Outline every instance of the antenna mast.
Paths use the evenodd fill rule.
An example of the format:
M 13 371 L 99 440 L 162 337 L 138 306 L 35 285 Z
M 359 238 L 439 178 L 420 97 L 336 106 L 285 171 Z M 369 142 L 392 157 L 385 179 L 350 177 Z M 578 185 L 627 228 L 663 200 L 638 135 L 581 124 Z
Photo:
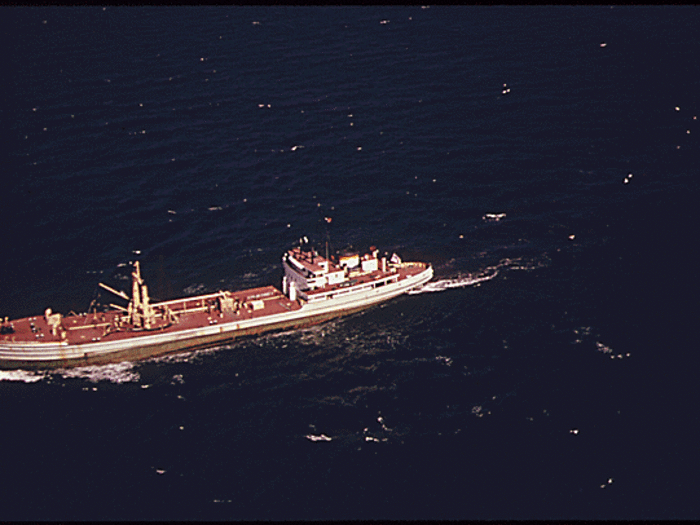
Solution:
M 326 259 L 330 264 L 329 253 L 329 233 L 328 224 L 332 223 L 332 218 L 330 217 L 324 217 L 325 220 L 327 224 L 326 229 L 326 238 L 327 236 L 326 243 Z

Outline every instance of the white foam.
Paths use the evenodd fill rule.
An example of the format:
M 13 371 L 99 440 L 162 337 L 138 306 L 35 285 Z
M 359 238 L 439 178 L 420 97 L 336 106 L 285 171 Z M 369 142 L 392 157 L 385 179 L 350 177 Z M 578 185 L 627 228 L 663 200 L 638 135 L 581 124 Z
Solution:
M 161 356 L 155 357 L 147 360 L 147 362 L 158 363 L 181 363 L 186 362 L 196 353 L 192 351 L 187 352 L 168 354 Z
M 408 292 L 409 295 L 431 292 L 438 292 L 453 288 L 460 288 L 475 285 L 479 285 L 481 282 L 488 281 L 496 277 L 501 269 L 530 271 L 538 268 L 547 266 L 547 263 L 542 261 L 535 263 L 523 261 L 522 257 L 514 259 L 506 258 L 501 260 L 497 265 L 487 267 L 475 276 L 470 273 L 466 276 L 429 282 L 422 286 L 413 289 Z
M 102 381 L 107 381 L 113 383 L 119 383 L 136 382 L 140 380 L 140 375 L 134 371 L 134 363 L 126 361 L 125 362 L 102 365 L 89 366 L 66 369 L 60 369 L 56 371 L 64 378 L 71 378 L 86 379 L 91 382 L 96 383 Z
M 439 292 L 447 289 L 471 286 L 478 283 L 492 279 L 497 275 L 497 272 L 490 275 L 475 277 L 469 276 L 452 279 L 445 279 L 428 283 L 419 288 L 416 288 L 408 292 L 409 295 L 431 292 Z
M 27 383 L 34 383 L 42 380 L 46 374 L 44 371 L 27 371 L 20 369 L 15 370 L 6 370 L 0 371 L 0 381 L 17 381 Z

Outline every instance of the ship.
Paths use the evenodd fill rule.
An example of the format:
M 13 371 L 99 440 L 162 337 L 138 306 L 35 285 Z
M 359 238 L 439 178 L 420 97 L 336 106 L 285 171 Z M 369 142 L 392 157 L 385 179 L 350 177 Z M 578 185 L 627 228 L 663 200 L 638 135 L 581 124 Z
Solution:
M 101 311 L 63 315 L 47 308 L 43 315 L 12 320 L 4 316 L 0 323 L 0 369 L 53 369 L 141 360 L 158 356 L 227 344 L 237 338 L 271 331 L 302 328 L 359 311 L 421 287 L 433 277 L 432 265 L 424 262 L 405 262 L 397 255 L 379 257 L 379 252 L 373 245 L 367 253 L 347 251 L 331 256 L 321 254 L 306 241 L 286 251 L 282 257 L 282 290 L 268 286 L 239 291 L 224 291 L 152 303 L 138 260 L 132 263 L 131 280 L 131 295 L 100 282 L 98 286 L 127 302 L 126 307 L 111 303 Z

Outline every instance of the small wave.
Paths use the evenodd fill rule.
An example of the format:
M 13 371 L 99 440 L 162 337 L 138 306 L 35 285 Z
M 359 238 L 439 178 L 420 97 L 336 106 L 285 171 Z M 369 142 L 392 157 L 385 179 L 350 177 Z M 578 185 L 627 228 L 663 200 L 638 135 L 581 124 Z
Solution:
M 436 356 L 435 359 L 440 362 L 444 363 L 445 365 L 450 366 L 452 365 L 452 358 L 443 356 Z
M 156 357 L 146 360 L 146 362 L 155 363 L 180 363 L 189 362 L 190 358 L 196 353 L 193 351 L 185 351 L 178 353 L 168 354 Z
M 384 418 L 381 416 L 380 415 L 377 419 L 377 421 L 381 426 L 384 431 L 391 432 L 392 430 L 393 429 L 389 428 L 386 426 Z
M 486 213 L 482 218 L 482 220 L 489 222 L 497 222 L 506 217 L 506 213 L 496 213 L 498 214 L 490 213 Z
M 138 382 L 141 376 L 134 369 L 134 363 L 126 361 L 125 362 L 102 365 L 89 366 L 66 369 L 60 369 L 56 371 L 64 378 L 71 378 L 86 379 L 91 382 L 96 383 L 102 381 L 106 381 L 114 383 Z
M 574 333 L 577 337 L 574 342 L 577 344 L 583 342 L 585 337 L 591 336 L 591 330 L 592 330 L 590 326 L 583 326 L 573 330 Z
M 193 295 L 205 290 L 205 285 L 201 283 L 199 284 L 194 284 L 189 286 L 182 291 L 188 296 Z

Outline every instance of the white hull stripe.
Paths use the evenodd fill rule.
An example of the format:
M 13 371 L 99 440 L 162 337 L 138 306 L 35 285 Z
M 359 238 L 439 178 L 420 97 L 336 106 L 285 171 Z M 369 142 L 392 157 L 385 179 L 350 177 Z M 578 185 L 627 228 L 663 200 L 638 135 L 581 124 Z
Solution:
M 233 336 L 239 331 L 320 316 L 338 311 L 368 307 L 402 294 L 429 281 L 434 274 L 431 266 L 422 272 L 398 282 L 386 285 L 380 289 L 371 289 L 361 293 L 351 294 L 313 303 L 306 303 L 299 310 L 266 316 L 261 318 L 229 322 L 175 332 L 146 335 L 123 340 L 114 341 L 88 342 L 80 344 L 29 342 L 5 342 L 0 349 L 0 360 L 11 360 L 34 361 L 79 359 L 88 354 L 92 356 L 105 355 L 135 348 L 171 343 L 202 337 L 229 333 Z

